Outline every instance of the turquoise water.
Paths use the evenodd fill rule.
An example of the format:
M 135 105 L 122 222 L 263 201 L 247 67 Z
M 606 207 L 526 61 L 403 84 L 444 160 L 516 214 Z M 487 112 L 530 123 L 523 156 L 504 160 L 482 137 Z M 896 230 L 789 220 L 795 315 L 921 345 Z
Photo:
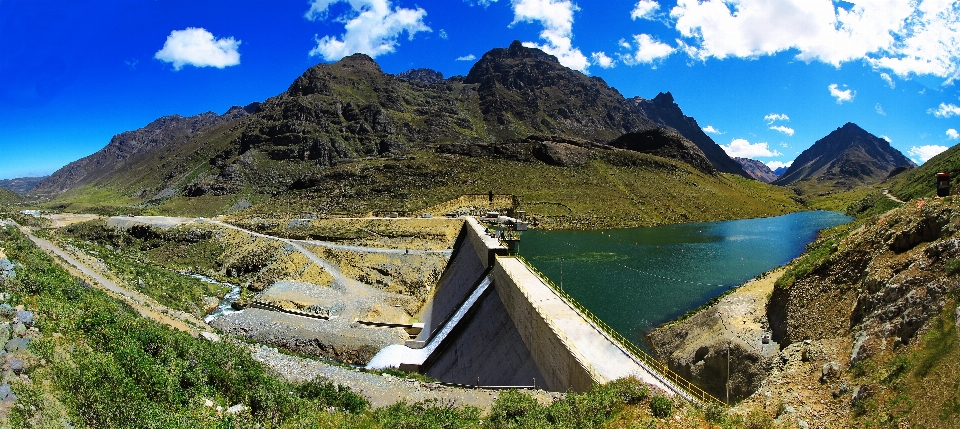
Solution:
M 785 264 L 805 250 L 805 246 L 815 239 L 819 230 L 849 222 L 852 218 L 835 212 L 810 211 L 769 218 L 675 225 L 658 227 L 583 231 L 545 231 L 531 230 L 523 233 L 519 250 L 521 255 L 592 312 L 627 338 L 643 347 L 645 333 L 655 327 L 701 305 L 719 294 L 764 272 Z

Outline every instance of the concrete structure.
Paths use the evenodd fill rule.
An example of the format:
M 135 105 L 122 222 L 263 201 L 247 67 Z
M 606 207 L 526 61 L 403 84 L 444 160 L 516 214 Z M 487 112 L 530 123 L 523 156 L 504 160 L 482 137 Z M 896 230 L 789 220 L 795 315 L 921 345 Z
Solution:
M 669 394 L 688 395 L 648 367 L 576 310 L 574 306 L 559 295 L 523 262 L 506 254 L 506 248 L 484 233 L 485 228 L 471 217 L 465 223 L 451 259 L 425 312 L 425 327 L 418 338 L 403 346 L 390 346 L 379 353 L 368 366 L 375 368 L 392 367 L 419 371 L 444 382 L 486 386 L 535 386 L 554 391 L 586 391 L 596 384 L 603 384 L 622 377 L 633 376 Z

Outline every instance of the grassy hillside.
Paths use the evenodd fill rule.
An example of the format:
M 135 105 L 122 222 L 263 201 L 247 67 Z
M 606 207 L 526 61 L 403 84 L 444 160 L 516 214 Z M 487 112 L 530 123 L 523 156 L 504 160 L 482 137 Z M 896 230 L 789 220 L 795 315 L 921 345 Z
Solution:
M 936 195 L 936 173 L 945 172 L 952 173 L 953 195 L 957 188 L 956 184 L 960 178 L 960 145 L 955 145 L 946 151 L 932 158 L 920 166 L 900 174 L 892 179 L 890 190 L 892 194 L 905 201 L 911 199 Z
M 627 151 L 594 149 L 589 162 L 577 167 L 554 166 L 536 160 L 526 161 L 444 154 L 425 149 L 402 159 L 370 159 L 318 169 L 309 161 L 276 161 L 260 154 L 249 154 L 244 173 L 245 190 L 236 195 L 188 197 L 180 195 L 150 203 L 140 203 L 132 194 L 154 180 L 162 160 L 100 186 L 77 189 L 66 193 L 50 204 L 52 208 L 66 211 L 210 216 L 226 212 L 242 199 L 255 205 L 245 211 L 250 214 L 305 213 L 362 215 L 374 212 L 404 212 L 413 213 L 464 194 L 512 194 L 519 197 L 523 209 L 546 227 L 588 228 L 616 226 L 641 226 L 779 215 L 803 209 L 789 190 L 730 175 L 707 175 L 679 161 Z M 212 167 L 188 147 L 166 157 L 185 159 L 187 177 L 203 173 Z M 217 144 L 230 139 L 228 130 L 207 145 L 193 150 L 214 151 Z
M 0 207 L 8 206 L 12 204 L 23 202 L 25 199 L 20 195 L 10 190 L 6 189 L 0 188 Z

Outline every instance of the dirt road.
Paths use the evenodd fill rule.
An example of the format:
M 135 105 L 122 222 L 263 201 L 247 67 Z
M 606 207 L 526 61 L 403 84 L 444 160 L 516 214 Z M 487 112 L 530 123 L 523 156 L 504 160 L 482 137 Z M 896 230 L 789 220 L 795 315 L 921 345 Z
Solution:
M 149 318 L 161 323 L 189 333 L 194 336 L 198 336 L 200 332 L 210 330 L 204 322 L 187 313 L 169 308 L 161 304 L 152 298 L 135 291 L 127 289 L 110 279 L 103 273 L 78 259 L 78 258 L 49 241 L 35 236 L 28 228 L 17 225 L 20 230 L 41 249 L 56 256 L 54 260 L 74 275 L 83 278 L 125 302 L 135 309 L 141 316 Z

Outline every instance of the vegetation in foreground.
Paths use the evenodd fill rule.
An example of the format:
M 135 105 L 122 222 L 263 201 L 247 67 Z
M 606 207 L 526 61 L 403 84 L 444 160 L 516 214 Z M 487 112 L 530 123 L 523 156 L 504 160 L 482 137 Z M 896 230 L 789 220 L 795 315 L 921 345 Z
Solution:
M 305 383 L 288 383 L 268 374 L 259 362 L 252 360 L 243 343 L 203 341 L 139 316 L 128 306 L 68 274 L 13 227 L 0 229 L 0 241 L 8 258 L 18 264 L 17 277 L 0 280 L 0 290 L 10 294 L 10 303 L 34 310 L 41 336 L 29 345 L 25 376 L 13 380 L 12 389 L 18 399 L 6 418 L 13 427 L 165 427 L 348 427 L 393 428 L 520 427 L 594 428 L 629 425 L 635 427 L 710 427 L 706 419 L 728 424 L 726 415 L 713 409 L 706 412 L 653 395 L 637 380 L 621 380 L 582 394 L 571 394 L 551 405 L 542 405 L 520 392 L 504 391 L 486 416 L 480 409 L 439 402 L 403 403 L 372 411 L 367 401 L 346 387 L 319 380 Z

